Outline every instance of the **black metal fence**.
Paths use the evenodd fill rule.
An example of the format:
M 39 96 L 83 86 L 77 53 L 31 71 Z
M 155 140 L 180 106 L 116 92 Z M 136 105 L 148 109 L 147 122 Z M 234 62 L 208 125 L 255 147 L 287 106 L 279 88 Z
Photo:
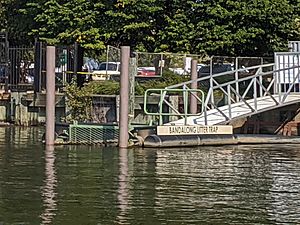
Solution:
M 9 65 L 8 63 L 9 61 L 9 55 L 8 46 L 9 46 L 6 33 L 0 33 L 0 82 L 1 88 L 5 87 L 5 90 L 7 90 L 7 77 Z
M 56 46 L 56 65 L 55 69 L 56 79 L 56 89 L 62 89 L 68 82 L 69 84 L 76 73 L 75 68 L 76 53 L 74 46 Z M 35 46 L 37 56 L 35 66 L 36 64 L 35 77 L 35 91 L 38 92 L 44 90 L 46 87 L 46 44 L 38 42 Z
M 34 48 L 32 47 L 9 47 L 9 61 L 8 63 L 9 67 L 7 79 L 8 89 L 12 91 L 22 91 L 33 90 L 34 76 Z
M 9 46 L 6 33 L 0 33 L 0 89 L 4 89 L 7 91 L 27 91 L 31 90 L 37 92 L 43 91 L 46 86 L 46 44 L 37 41 L 34 46 L 15 46 L 13 47 Z M 76 43 L 71 46 L 56 46 L 56 66 L 55 70 L 56 74 L 56 85 L 57 89 L 62 89 L 66 84 L 70 82 L 74 76 L 77 76 L 78 85 L 82 85 L 83 81 L 78 72 L 81 71 L 83 64 L 83 52 L 79 45 Z

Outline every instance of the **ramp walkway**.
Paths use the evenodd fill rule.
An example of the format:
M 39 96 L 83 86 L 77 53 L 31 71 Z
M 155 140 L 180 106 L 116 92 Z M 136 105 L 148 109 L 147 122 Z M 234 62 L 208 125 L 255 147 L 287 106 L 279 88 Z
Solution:
M 206 118 L 204 114 L 193 116 L 189 116 L 185 122 L 185 119 L 180 119 L 167 124 L 174 125 L 216 125 L 225 124 L 233 120 L 249 116 L 277 108 L 287 105 L 296 103 L 300 101 L 300 94 L 290 94 L 286 99 L 283 104 L 278 104 L 280 101 L 278 95 L 273 95 L 274 100 L 269 96 L 261 97 L 256 99 L 256 101 L 253 99 L 248 100 L 245 102 L 241 102 L 235 103 L 230 106 L 228 105 L 222 106 L 217 109 L 212 109 L 207 111 Z
M 211 74 L 207 76 L 161 89 L 150 89 L 145 92 L 144 101 L 144 110 L 146 114 L 158 117 L 158 125 L 210 125 L 227 124 L 236 119 L 246 117 L 296 103 L 300 102 L 300 53 L 284 53 L 275 55 L 275 63 L 259 65 L 216 74 Z M 150 111 L 148 105 L 149 99 L 152 95 L 158 97 L 158 104 L 157 111 Z M 197 112 L 193 114 L 189 112 L 189 104 L 192 97 L 198 101 L 198 108 Z M 174 102 L 173 96 L 179 96 L 179 104 L 179 109 Z M 195 82 L 199 85 L 197 89 L 191 89 L 191 84 Z

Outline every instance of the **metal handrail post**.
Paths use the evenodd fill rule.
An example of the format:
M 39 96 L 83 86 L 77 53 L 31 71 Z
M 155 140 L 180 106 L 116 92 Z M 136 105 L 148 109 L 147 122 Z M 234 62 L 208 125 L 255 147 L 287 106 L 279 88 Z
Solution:
M 161 96 L 159 104 L 159 125 L 162 125 L 163 123 L 162 113 L 163 109 L 163 104 L 166 93 L 166 91 L 161 90 L 160 95 Z
M 296 77 L 295 76 L 292 84 L 293 85 L 290 85 L 288 90 L 287 91 L 284 95 L 282 101 L 283 104 L 285 100 L 290 93 L 295 84 L 296 80 L 299 79 L 300 71 L 299 71 Z
M 205 125 L 208 125 L 207 114 L 207 109 L 205 106 L 204 111 L 204 119 Z
M 262 68 L 257 69 L 260 70 L 258 72 L 259 76 L 259 78 L 258 76 L 261 86 L 260 84 L 259 95 L 261 98 L 263 95 L 263 88 L 262 87 L 263 83 L 263 79 L 261 75 L 262 69 Z
M 236 89 L 237 93 L 239 93 L 239 81 L 238 83 L 239 76 L 239 71 L 238 73 L 239 66 L 238 64 L 239 60 L 238 62 L 239 57 L 236 57 L 235 62 L 235 69 L 236 69 L 235 73 Z M 236 101 L 239 102 L 239 98 L 236 94 Z
M 212 78 L 213 74 L 213 55 L 210 60 L 210 87 L 213 87 L 213 76 Z M 211 99 L 211 103 L 214 103 L 213 93 L 212 92 Z
M 274 75 L 276 79 L 275 78 L 276 92 L 278 95 L 279 102 L 281 103 L 281 86 L 280 71 L 281 71 L 280 69 L 276 67 L 276 69 L 275 67 L 276 71 Z M 276 52 L 274 57 L 276 61 L 275 64 L 275 65 L 279 65 L 279 62 Z
M 228 105 L 229 119 L 233 118 L 232 117 L 231 106 L 231 98 L 230 85 L 227 86 L 228 100 Z
M 253 86 L 254 92 L 253 96 L 254 94 L 254 107 L 256 113 L 257 111 L 257 81 L 256 83 L 257 79 L 258 78 L 253 78 L 254 80 Z
M 209 124 L 208 123 L 207 118 L 207 109 L 209 101 L 211 98 L 211 93 L 213 92 L 213 88 L 211 86 L 209 90 L 210 91 L 208 91 L 206 99 L 204 103 L 204 111 L 205 125 Z M 213 108 L 212 106 L 211 109 Z
M 186 86 L 185 84 L 183 87 L 183 92 L 184 108 L 184 122 L 185 120 L 184 124 L 186 125 L 187 123 L 188 107 L 188 96 Z

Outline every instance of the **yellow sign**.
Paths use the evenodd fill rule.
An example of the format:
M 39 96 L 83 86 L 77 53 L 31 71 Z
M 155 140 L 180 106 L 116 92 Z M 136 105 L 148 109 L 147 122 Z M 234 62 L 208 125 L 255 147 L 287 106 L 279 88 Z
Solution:
M 158 126 L 157 129 L 157 135 L 189 135 L 208 134 L 233 134 L 233 130 L 232 126 L 228 125 L 207 126 L 205 126 L 194 125 L 194 126 L 188 125 L 190 126 Z

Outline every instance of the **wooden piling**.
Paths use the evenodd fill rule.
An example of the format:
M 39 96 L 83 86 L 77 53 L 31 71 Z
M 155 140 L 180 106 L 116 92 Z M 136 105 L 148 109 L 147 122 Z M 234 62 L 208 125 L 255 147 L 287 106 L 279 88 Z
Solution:
M 197 95 L 197 92 L 192 92 L 190 96 L 190 114 L 196 114 L 197 112 L 197 98 L 193 95 Z M 196 80 L 198 78 L 197 73 L 197 60 L 192 60 L 191 63 L 191 80 Z M 198 87 L 197 82 L 193 82 L 192 84 L 191 82 L 191 89 L 197 89 Z
M 121 64 L 120 85 L 120 96 L 119 127 L 119 147 L 122 148 L 127 148 L 128 146 L 128 129 L 129 97 L 129 65 L 130 51 L 130 47 L 128 46 L 122 46 L 121 49 Z
M 47 46 L 46 61 L 47 59 L 46 66 L 46 145 L 54 145 L 55 139 L 55 47 L 53 46 Z

